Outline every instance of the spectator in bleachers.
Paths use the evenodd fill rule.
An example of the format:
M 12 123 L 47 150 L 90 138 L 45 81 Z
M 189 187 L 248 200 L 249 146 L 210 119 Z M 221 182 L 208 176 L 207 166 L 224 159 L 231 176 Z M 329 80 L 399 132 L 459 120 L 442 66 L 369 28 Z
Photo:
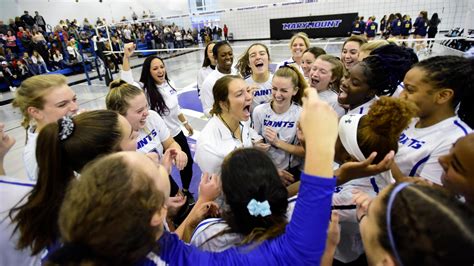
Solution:
M 6 47 L 10 49 L 12 52 L 17 53 L 18 53 L 19 50 L 16 42 L 16 38 L 12 31 L 10 30 L 7 31 L 6 42 Z
M 16 78 L 16 76 L 6 61 L 2 61 L 1 63 L 0 76 L 0 81 L 4 82 L 8 85 L 10 90 L 13 91 L 17 90 L 16 89 L 16 87 L 14 87 L 12 82 L 14 78 L 15 80 Z
M 175 36 L 171 30 L 171 29 L 168 28 L 168 32 L 165 32 L 165 40 L 167 48 L 168 49 L 172 49 L 176 48 L 174 46 Z M 169 50 L 168 53 L 171 53 Z M 166 31 L 166 28 L 165 29 Z
M 15 29 L 14 27 L 15 32 L 17 32 L 19 27 L 24 27 L 27 25 L 20 19 L 21 18 L 17 16 L 16 18 L 15 16 Z
M 17 66 L 16 70 L 17 76 L 18 79 L 23 80 L 27 78 L 32 76 L 32 75 L 28 67 L 23 61 L 24 60 L 18 60 L 17 62 Z
M 36 26 L 37 25 L 41 28 L 42 28 L 45 33 L 46 31 L 46 23 L 43 17 L 44 16 L 39 15 L 38 11 L 35 11 L 35 16 L 34 18 L 36 22 Z
M 0 34 L 2 34 L 6 35 L 8 30 L 9 30 L 9 26 L 7 25 L 5 25 L 3 20 L 0 20 Z
M 55 27 L 54 35 L 54 39 L 56 40 L 59 50 L 60 48 L 64 55 L 65 54 L 67 53 L 67 41 L 69 38 L 68 34 L 65 30 L 64 32 L 63 28 L 59 25 Z
M 175 38 L 176 42 L 176 47 L 178 48 L 182 48 L 184 47 L 183 40 L 182 32 L 180 30 L 176 30 L 174 33 Z
M 49 73 L 46 63 L 42 56 L 37 52 L 39 51 L 34 50 L 30 58 L 32 59 L 33 64 L 37 66 L 38 72 L 39 74 L 48 73 Z
M 30 28 L 34 26 L 36 22 L 34 18 L 30 15 L 29 15 L 28 11 L 24 11 L 24 13 L 21 17 L 21 19 L 25 24 L 28 28 Z
M 10 18 L 9 21 L 9 25 L 8 25 L 10 30 L 13 30 L 11 31 L 16 32 L 18 28 L 16 25 L 15 20 Z
M 93 27 L 90 23 L 87 18 L 84 18 L 83 23 L 83 29 L 87 31 L 90 30 L 94 29 L 93 28 Z
M 38 69 L 38 67 L 33 61 L 29 55 L 28 52 L 24 52 L 23 55 L 23 57 L 21 58 L 30 71 L 32 75 L 36 75 L 39 74 Z
M 52 56 L 53 62 L 53 67 L 56 69 L 54 70 L 63 69 L 65 66 L 65 62 L 63 56 L 60 51 L 61 50 L 56 49 L 55 48 L 54 53 Z

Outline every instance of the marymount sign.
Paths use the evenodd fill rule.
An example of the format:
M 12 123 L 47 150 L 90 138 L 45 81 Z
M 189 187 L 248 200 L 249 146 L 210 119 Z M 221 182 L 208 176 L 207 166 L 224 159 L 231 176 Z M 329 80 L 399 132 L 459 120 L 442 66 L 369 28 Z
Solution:
M 271 39 L 290 39 L 295 32 L 306 32 L 310 38 L 331 37 L 346 37 L 350 35 L 352 23 L 358 15 L 358 13 L 346 13 L 344 14 L 338 14 L 318 16 L 299 17 L 276 19 L 270 19 L 270 31 Z

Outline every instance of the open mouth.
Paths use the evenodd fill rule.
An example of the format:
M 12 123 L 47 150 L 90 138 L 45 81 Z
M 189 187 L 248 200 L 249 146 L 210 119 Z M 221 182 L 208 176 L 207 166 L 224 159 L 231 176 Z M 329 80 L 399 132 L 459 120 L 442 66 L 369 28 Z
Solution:
M 311 80 L 311 85 L 314 87 L 316 87 L 319 83 L 320 82 L 319 79 L 315 79 L 313 77 Z
M 264 65 L 264 63 L 262 62 L 258 62 L 260 63 L 256 63 L 255 65 L 257 68 L 258 69 L 263 69 Z
M 345 104 L 347 100 L 348 95 L 347 92 L 347 88 L 343 85 L 340 86 L 340 91 L 338 97 L 338 102 L 342 104 Z

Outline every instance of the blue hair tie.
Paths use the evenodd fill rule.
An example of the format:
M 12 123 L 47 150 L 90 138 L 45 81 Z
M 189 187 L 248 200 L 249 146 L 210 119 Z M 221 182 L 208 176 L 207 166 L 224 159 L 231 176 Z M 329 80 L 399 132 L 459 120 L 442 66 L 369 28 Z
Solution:
M 251 215 L 256 217 L 260 215 L 260 216 L 264 217 L 272 214 L 269 203 L 267 200 L 260 202 L 254 199 L 253 199 L 248 203 L 247 208 L 250 214 Z
M 396 248 L 396 247 L 391 227 L 391 211 L 393 204 L 394 201 L 398 193 L 406 187 L 412 184 L 413 183 L 405 182 L 400 184 L 399 184 L 393 189 L 388 201 L 387 208 L 386 220 L 387 222 L 387 229 L 390 245 L 393 253 L 399 265 L 403 265 L 403 264 Z

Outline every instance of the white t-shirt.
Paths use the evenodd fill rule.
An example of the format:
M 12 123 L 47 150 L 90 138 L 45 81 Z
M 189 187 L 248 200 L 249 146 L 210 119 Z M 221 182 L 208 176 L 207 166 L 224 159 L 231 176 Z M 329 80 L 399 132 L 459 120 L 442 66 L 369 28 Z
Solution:
M 191 239 L 190 244 L 197 247 L 201 250 L 216 252 L 220 252 L 233 247 L 240 243 L 243 239 L 243 236 L 241 234 L 228 232 L 224 233 L 223 232 L 231 228 L 228 225 L 223 219 L 219 218 L 210 218 L 204 220 L 197 226 L 192 235 Z
M 176 90 L 167 82 L 157 87 L 165 102 L 170 112 L 162 116 L 162 117 L 170 131 L 171 136 L 175 137 L 177 135 L 181 132 L 181 123 L 178 118 L 178 115 L 181 114 L 181 110 L 179 104 Z
M 395 157 L 395 161 L 403 174 L 407 176 L 419 176 L 437 184 L 441 185 L 441 177 L 443 170 L 438 161 L 439 156 L 448 154 L 450 149 L 457 139 L 470 133 L 473 130 L 457 116 L 453 116 L 429 127 L 423 128 L 414 128 L 419 119 L 413 119 L 408 128 L 403 131 L 399 139 L 398 151 Z
M 367 114 L 369 110 L 372 103 L 378 100 L 378 97 L 376 96 L 369 101 L 353 109 L 349 110 L 348 110 L 347 114 L 363 114 L 363 115 Z
M 211 72 L 215 70 L 210 67 L 211 66 L 206 66 L 208 67 L 203 67 L 199 70 L 197 78 L 197 85 L 199 90 L 201 90 L 203 85 L 204 81 Z
M 262 83 L 259 83 L 255 82 L 251 76 L 245 79 L 246 83 L 250 85 L 257 85 L 258 87 L 254 92 L 253 103 L 252 101 L 251 110 L 253 111 L 255 107 L 261 104 L 269 102 L 272 98 L 272 79 L 273 75 L 271 74 L 270 73 L 268 80 Z
M 242 141 L 233 137 L 230 131 L 218 116 L 213 116 L 207 123 L 196 142 L 196 149 L 194 161 L 197 163 L 203 173 L 206 172 L 211 174 L 215 173 L 220 175 L 221 165 L 224 159 L 229 153 L 238 148 L 248 147 L 252 147 L 253 145 L 252 141 L 257 141 L 262 139 L 250 126 L 249 121 L 240 123 L 241 131 Z
M 23 152 L 23 157 L 26 173 L 29 180 L 33 180 L 33 181 L 37 180 L 38 176 L 38 167 L 36 159 L 36 145 L 37 141 L 38 133 L 35 132 L 35 128 L 33 127 L 29 127 L 27 131 L 27 137 L 28 139 Z
M 34 185 L 32 181 L 27 181 L 5 176 L 0 176 L 0 193 L 1 197 L 0 204 L 0 265 L 27 265 L 31 266 L 36 265 L 41 265 L 41 260 L 40 255 L 35 256 L 31 256 L 31 250 L 28 248 L 21 250 L 16 250 L 16 245 L 19 237 L 19 233 L 18 231 L 12 236 L 13 231 L 15 226 L 8 217 L 8 211 L 18 203 L 26 194 L 30 192 Z
M 253 112 L 253 123 L 255 131 L 260 135 L 263 136 L 265 127 L 269 127 L 277 133 L 280 140 L 293 145 L 297 145 L 298 141 L 296 135 L 296 125 L 301 113 L 302 109 L 299 105 L 292 103 L 287 111 L 281 115 L 274 112 L 271 106 L 271 103 L 266 103 L 257 106 Z M 273 161 L 278 169 L 287 169 L 291 167 L 294 167 L 300 164 L 302 159 L 292 155 L 285 151 L 272 146 L 271 146 L 268 152 Z
M 231 67 L 231 73 L 229 74 L 225 74 L 218 71 L 217 66 L 216 69 L 211 72 L 204 81 L 200 92 L 200 99 L 203 107 L 203 111 L 206 116 L 210 118 L 210 110 L 211 110 L 214 103 L 213 91 L 213 87 L 217 80 L 222 77 L 228 75 L 236 75 L 237 73 L 235 69 Z
M 320 99 L 330 104 L 330 105 L 338 115 L 338 117 L 344 116 L 346 112 L 344 108 L 342 108 L 338 102 L 338 94 L 332 90 L 331 89 L 327 89 L 327 90 L 320 92 L 318 92 Z
M 292 64 L 298 67 L 298 69 L 304 77 L 304 71 L 301 66 L 297 65 L 297 63 L 293 60 L 292 56 L 291 58 L 285 60 L 278 64 L 275 70 L 275 72 L 279 70 L 278 69 L 286 64 Z
M 164 120 L 154 111 L 150 110 L 149 115 L 146 120 L 145 128 L 139 130 L 139 135 L 137 139 L 137 151 L 144 153 L 156 152 L 160 157 L 163 155 L 163 147 L 162 143 L 170 137 L 170 133 L 166 125 Z

